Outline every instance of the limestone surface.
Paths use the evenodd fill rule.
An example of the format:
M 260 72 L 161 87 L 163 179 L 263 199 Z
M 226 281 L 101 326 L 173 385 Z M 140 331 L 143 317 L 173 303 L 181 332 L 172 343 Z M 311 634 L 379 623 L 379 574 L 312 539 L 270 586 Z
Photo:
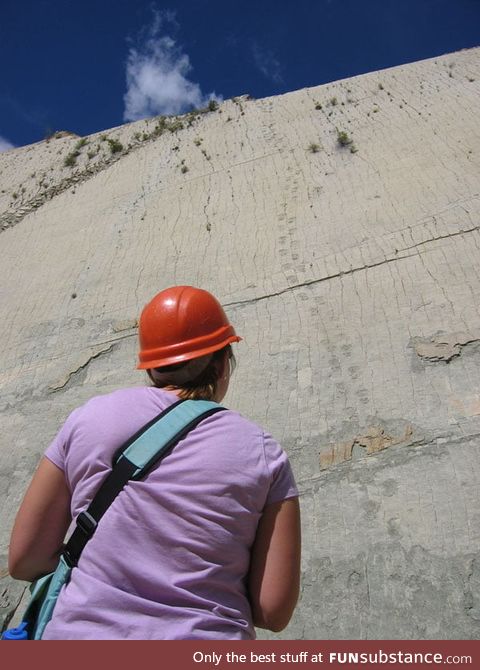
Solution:
M 17 507 L 40 456 L 70 411 L 95 394 L 146 382 L 143 374 L 135 370 L 137 319 L 141 307 L 159 290 L 173 284 L 194 284 L 216 293 L 243 339 L 237 348 L 238 365 L 226 403 L 270 430 L 289 453 L 301 493 L 303 544 L 301 601 L 292 621 L 280 637 L 307 639 L 472 639 L 480 635 L 480 385 L 480 49 L 474 49 L 261 100 L 243 96 L 183 117 L 148 119 L 83 138 L 61 132 L 40 143 L 0 154 L 0 341 L 0 398 L 2 425 L 0 440 L 0 616 L 5 625 L 14 615 L 26 584 L 11 581 L 5 568 L 9 534 Z

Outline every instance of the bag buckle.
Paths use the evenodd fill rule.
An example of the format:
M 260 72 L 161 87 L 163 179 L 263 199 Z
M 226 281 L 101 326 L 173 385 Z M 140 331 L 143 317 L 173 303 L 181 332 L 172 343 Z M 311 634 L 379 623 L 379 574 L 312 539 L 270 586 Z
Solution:
M 97 521 L 87 512 L 81 512 L 78 516 L 76 520 L 76 524 L 79 529 L 90 539 L 96 529 L 97 525 Z
M 67 564 L 70 568 L 76 567 L 80 555 L 85 545 L 94 533 L 98 524 L 94 517 L 87 511 L 80 513 L 76 519 L 76 528 L 63 550 L 62 554 Z

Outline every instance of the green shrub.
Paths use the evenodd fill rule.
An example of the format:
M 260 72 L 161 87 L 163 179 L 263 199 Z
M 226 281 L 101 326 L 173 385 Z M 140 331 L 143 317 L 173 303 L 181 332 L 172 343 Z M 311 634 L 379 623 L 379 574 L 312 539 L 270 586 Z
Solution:
M 88 140 L 86 138 L 82 138 L 76 143 L 75 148 L 75 150 L 79 150 L 83 147 L 88 144 Z
M 351 139 L 346 131 L 339 131 L 337 128 L 337 139 L 338 143 L 342 146 L 347 146 L 352 144 L 353 140 Z
M 106 142 L 107 141 L 109 145 L 111 153 L 117 153 L 122 151 L 123 149 L 123 145 L 116 139 L 107 138 Z
M 152 136 L 158 137 L 159 136 L 166 130 L 167 126 L 167 121 L 165 116 L 160 116 L 158 117 L 157 118 L 157 122 L 152 133 Z
M 173 121 L 168 125 L 167 126 L 168 130 L 173 133 L 184 128 L 184 126 L 182 122 L 178 119 L 174 121 Z
M 67 155 L 64 160 L 64 166 L 67 167 L 73 167 L 76 163 L 77 158 L 80 154 L 79 150 L 74 150 Z

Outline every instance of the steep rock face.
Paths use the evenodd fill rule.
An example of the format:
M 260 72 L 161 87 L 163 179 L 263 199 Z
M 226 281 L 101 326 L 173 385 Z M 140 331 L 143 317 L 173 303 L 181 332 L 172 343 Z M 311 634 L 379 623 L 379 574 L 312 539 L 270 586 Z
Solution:
M 210 112 L 175 119 L 142 121 L 82 139 L 68 134 L 0 155 L 1 335 L 0 372 L 2 423 L 0 458 L 2 521 L 0 532 L 0 613 L 9 619 L 23 588 L 5 574 L 8 537 L 15 512 L 38 458 L 70 410 L 94 394 L 145 382 L 135 369 L 136 319 L 142 306 L 158 289 L 187 282 L 211 290 L 219 297 L 244 340 L 237 348 L 239 362 L 227 403 L 268 428 L 287 448 L 301 489 L 304 537 L 302 598 L 285 638 L 476 638 L 480 632 L 479 545 L 480 324 L 478 271 L 480 256 L 480 48 L 262 100 L 235 99 Z

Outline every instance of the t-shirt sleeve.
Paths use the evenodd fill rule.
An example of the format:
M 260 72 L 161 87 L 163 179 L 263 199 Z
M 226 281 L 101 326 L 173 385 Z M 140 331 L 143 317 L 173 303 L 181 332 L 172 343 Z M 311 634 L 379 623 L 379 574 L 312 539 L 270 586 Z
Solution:
M 77 409 L 71 413 L 53 440 L 46 450 L 44 456 L 64 472 L 66 471 L 66 456 L 67 450 L 72 434 L 77 414 L 79 410 Z
M 267 505 L 290 498 L 296 497 L 299 495 L 292 469 L 287 455 L 277 442 L 268 434 L 264 434 L 264 448 L 267 467 L 270 475 L 271 486 L 265 504 Z

